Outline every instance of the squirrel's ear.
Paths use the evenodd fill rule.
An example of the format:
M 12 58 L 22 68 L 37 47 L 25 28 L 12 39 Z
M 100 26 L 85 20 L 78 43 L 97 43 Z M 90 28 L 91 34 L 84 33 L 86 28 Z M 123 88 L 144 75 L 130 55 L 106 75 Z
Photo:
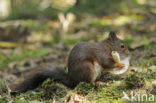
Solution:
M 111 31 L 109 34 L 109 39 L 112 40 L 116 39 L 117 37 L 115 32 Z

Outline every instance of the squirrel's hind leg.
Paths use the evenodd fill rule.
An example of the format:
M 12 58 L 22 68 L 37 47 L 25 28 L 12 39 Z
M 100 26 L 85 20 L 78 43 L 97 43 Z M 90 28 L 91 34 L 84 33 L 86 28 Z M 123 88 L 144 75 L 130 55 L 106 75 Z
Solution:
M 80 63 L 73 69 L 71 69 L 73 70 L 69 72 L 69 76 L 72 82 L 73 81 L 76 85 L 81 82 L 86 82 L 92 84 L 94 84 L 94 74 L 95 76 L 94 65 L 89 61 L 85 61 L 81 63 Z

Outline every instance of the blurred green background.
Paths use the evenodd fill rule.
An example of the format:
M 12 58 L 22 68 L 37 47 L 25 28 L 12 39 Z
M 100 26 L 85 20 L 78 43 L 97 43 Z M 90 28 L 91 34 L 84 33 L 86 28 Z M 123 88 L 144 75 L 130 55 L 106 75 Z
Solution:
M 114 103 L 127 103 L 121 99 L 123 90 L 128 93 L 133 90 L 156 94 L 156 84 L 155 80 L 156 74 L 156 0 L 0 0 L 0 103 L 7 103 L 10 101 L 17 103 L 35 103 L 46 102 L 51 103 L 54 99 L 59 103 L 64 103 L 72 93 L 75 93 L 79 92 L 83 94 L 85 103 L 90 103 L 89 100 L 93 103 L 105 102 Z M 108 35 L 110 31 L 115 31 L 118 37 L 123 40 L 131 52 L 132 56 L 131 62 L 133 63 L 130 69 L 125 76 L 104 75 L 105 78 L 102 78 L 104 85 L 100 87 L 93 88 L 87 84 L 83 83 L 77 86 L 74 90 L 70 90 L 60 84 L 48 80 L 35 90 L 22 94 L 16 96 L 12 98 L 8 93 L 9 92 L 4 82 L 12 83 L 22 77 L 22 72 L 32 69 L 41 64 L 48 63 L 57 65 L 66 68 L 67 60 L 70 51 L 77 42 L 87 41 L 88 42 L 99 42 L 105 39 Z M 68 90 L 72 92 L 68 93 Z M 6 87 L 4 90 L 3 86 Z
M 50 18 L 56 18 L 58 13 L 61 12 L 67 13 L 68 12 L 72 12 L 78 15 L 81 13 L 91 13 L 95 15 L 105 15 L 117 12 L 124 13 L 127 11 L 127 12 L 131 9 L 135 10 L 142 9 L 142 11 L 152 12 L 155 13 L 155 1 L 153 0 L 0 0 L 1 6 L 1 8 L 0 13 L 1 11 L 0 17 L 4 19 L 4 20 L 13 19 L 33 19 L 41 17 L 52 19 Z

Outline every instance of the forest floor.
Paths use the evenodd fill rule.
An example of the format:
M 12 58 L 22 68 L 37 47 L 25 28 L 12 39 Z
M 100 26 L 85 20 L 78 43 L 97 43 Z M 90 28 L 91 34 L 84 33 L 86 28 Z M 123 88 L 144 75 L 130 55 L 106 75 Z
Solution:
M 53 35 L 57 31 L 55 27 L 57 26 L 59 22 L 51 20 L 42 22 L 39 20 L 23 20 L 23 25 L 31 29 L 31 35 L 28 35 L 29 41 L 25 43 L 9 42 L 11 43 L 0 42 L 0 103 L 31 103 L 62 103 L 66 102 L 73 103 L 72 101 L 82 101 L 85 103 L 131 103 L 135 102 L 146 103 L 156 103 L 156 15 L 145 12 L 128 11 L 130 12 L 122 13 L 110 14 L 106 16 L 94 16 L 90 14 L 82 14 L 80 19 L 77 19 L 72 25 L 68 33 L 65 37 L 64 44 L 66 45 L 61 48 L 58 48 L 55 42 Z M 108 73 L 103 73 L 99 79 L 104 83 L 100 86 L 92 86 L 86 83 L 81 83 L 73 89 L 70 89 L 50 79 L 47 80 L 34 90 L 30 90 L 25 93 L 18 94 L 12 97 L 9 93 L 8 84 L 15 82 L 18 78 L 22 78 L 22 72 L 32 69 L 41 64 L 48 63 L 53 63 L 65 68 L 67 63 L 67 58 L 72 47 L 78 42 L 83 41 L 94 42 L 98 42 L 106 38 L 108 34 L 111 30 L 117 31 L 118 37 L 124 40 L 124 41 L 130 50 L 132 54 L 131 65 L 128 71 L 122 75 L 115 75 Z M 130 100 L 125 99 L 121 98 L 124 96 L 123 92 L 128 94 Z M 136 94 L 135 99 L 131 97 Z M 141 96 L 145 94 L 147 96 Z

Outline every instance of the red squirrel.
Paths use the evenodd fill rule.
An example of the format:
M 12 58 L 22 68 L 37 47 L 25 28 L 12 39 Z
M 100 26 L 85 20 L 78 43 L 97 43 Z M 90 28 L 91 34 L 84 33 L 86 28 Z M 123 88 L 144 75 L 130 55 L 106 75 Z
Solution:
M 26 77 L 22 82 L 10 85 L 11 92 L 24 92 L 30 89 L 34 89 L 46 79 L 51 78 L 55 81 L 57 81 L 71 88 L 75 87 L 78 83 L 82 82 L 86 82 L 91 84 L 94 85 L 96 79 L 100 74 L 102 71 L 109 72 L 113 70 L 115 68 L 120 68 L 122 69 L 125 65 L 122 63 L 115 62 L 111 54 L 112 51 L 116 51 L 120 54 L 121 58 L 125 58 L 130 55 L 130 53 L 128 49 L 122 40 L 121 40 L 116 36 L 115 32 L 110 32 L 108 38 L 98 43 L 81 42 L 76 44 L 71 51 L 68 58 L 68 63 L 67 65 L 68 69 L 68 73 L 65 72 L 65 70 L 52 64 L 39 66 L 36 68 L 30 71 Z

